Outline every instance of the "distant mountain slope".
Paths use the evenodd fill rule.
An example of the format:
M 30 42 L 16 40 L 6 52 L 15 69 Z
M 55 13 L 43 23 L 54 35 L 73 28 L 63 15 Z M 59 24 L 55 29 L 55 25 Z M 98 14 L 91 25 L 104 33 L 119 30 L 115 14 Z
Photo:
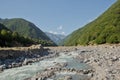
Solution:
M 0 47 L 7 47 L 20 46 L 27 46 L 35 43 L 34 42 L 34 41 L 31 40 L 27 38 L 25 38 L 21 36 L 16 32 L 13 32 L 7 28 L 2 24 L 0 22 Z
M 45 36 L 47 35 L 32 23 L 24 19 L 18 18 L 14 18 L 12 19 L 0 19 L 0 23 L 4 24 L 7 28 L 13 31 L 15 31 L 19 33 L 21 35 L 27 37 L 38 39 L 49 40 L 49 41 L 51 40 L 47 37 L 49 36 Z
M 5 29 L 6 30 L 10 30 L 4 26 L 4 25 L 0 23 L 0 30 Z
M 83 27 L 75 31 L 67 37 L 64 41 L 64 45 L 82 45 L 97 44 L 112 43 L 120 43 L 120 0 L 119 0 L 114 4 L 109 8 L 109 9 L 96 19 Z
M 47 32 L 45 32 L 48 37 L 58 45 L 59 45 L 59 44 L 61 41 L 62 40 L 65 38 L 65 35 L 58 34 L 54 34 Z

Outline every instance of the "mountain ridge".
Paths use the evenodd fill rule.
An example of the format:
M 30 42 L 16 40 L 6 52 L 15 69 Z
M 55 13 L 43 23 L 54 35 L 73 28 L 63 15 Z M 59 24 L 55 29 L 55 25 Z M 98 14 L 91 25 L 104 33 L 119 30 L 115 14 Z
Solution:
M 45 33 L 34 24 L 31 22 L 22 18 L 13 18 L 11 19 L 0 19 L 0 23 L 4 25 L 10 30 L 14 32 L 16 32 L 21 36 L 28 39 L 32 40 L 34 43 L 43 45 L 44 46 L 56 46 L 56 45 Z
M 63 44 L 66 45 L 70 46 L 75 45 L 81 45 L 100 44 L 111 43 L 109 44 L 114 43 L 119 43 L 120 41 L 120 35 L 119 37 L 120 33 L 120 5 L 119 7 L 120 3 L 120 0 L 117 1 L 117 2 L 112 5 L 112 6 L 96 19 L 93 21 L 84 26 L 85 27 L 80 28 L 72 33 L 64 39 Z
M 35 43 L 33 40 L 27 38 L 23 38 L 25 37 L 19 35 L 17 32 L 13 32 L 7 28 L 6 29 L 6 25 L 5 27 L 4 25 L 0 23 L 0 47 L 13 47 L 17 46 L 15 47 L 22 46 L 28 46 Z
M 54 34 L 49 32 L 45 32 L 48 37 L 58 45 L 59 45 L 59 44 L 65 37 L 65 35 L 59 34 Z
M 38 39 L 49 40 L 50 40 L 48 36 L 34 24 L 31 22 L 21 18 L 14 18 L 10 19 L 0 19 L 0 23 L 4 24 L 7 28 L 13 31 L 15 31 L 19 33 L 19 34 L 24 36 L 27 37 Z

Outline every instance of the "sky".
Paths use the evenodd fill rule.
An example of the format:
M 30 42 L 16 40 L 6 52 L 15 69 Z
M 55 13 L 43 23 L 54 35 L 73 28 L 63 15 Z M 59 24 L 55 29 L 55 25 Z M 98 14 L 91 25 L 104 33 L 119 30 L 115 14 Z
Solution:
M 43 31 L 46 32 L 50 32 L 56 34 L 62 34 L 67 35 L 73 32 L 73 31 L 82 27 L 88 23 L 94 20 L 95 19 L 111 6 L 112 4 L 116 2 L 116 0 L 0 0 L 0 18 L 4 18 L 2 19 L 9 18 L 23 18 L 33 23 Z

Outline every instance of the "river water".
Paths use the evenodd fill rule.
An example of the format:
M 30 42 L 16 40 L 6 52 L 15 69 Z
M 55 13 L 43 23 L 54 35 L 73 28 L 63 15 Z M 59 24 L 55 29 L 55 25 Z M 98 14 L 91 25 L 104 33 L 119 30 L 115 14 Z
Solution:
M 66 54 L 64 53 L 60 53 L 58 57 L 57 57 L 46 59 L 43 60 L 35 63 L 32 63 L 32 65 L 28 65 L 20 67 L 9 69 L 4 70 L 4 72 L 0 73 L 0 80 L 24 80 L 26 78 L 34 76 L 36 73 L 41 72 L 45 69 L 51 67 L 55 66 L 55 63 L 66 63 L 67 61 L 68 65 L 65 67 L 68 68 L 82 69 L 86 69 L 90 67 L 89 66 L 83 63 L 80 63 L 79 60 L 78 60 L 75 58 L 74 57 L 78 56 L 78 53 L 74 51 L 72 52 L 70 52 Z M 64 76 L 65 75 L 69 75 L 73 76 L 73 80 L 83 80 L 81 79 L 85 76 L 80 77 L 82 76 L 75 74 L 77 73 L 67 73 L 63 72 L 65 73 L 61 72 L 63 73 L 56 73 L 56 77 L 48 79 L 51 80 L 57 80 L 59 78 Z

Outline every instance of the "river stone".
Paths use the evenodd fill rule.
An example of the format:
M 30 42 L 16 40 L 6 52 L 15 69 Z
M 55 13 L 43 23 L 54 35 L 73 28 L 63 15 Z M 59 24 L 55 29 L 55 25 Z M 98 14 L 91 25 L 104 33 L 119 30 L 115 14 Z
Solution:
M 28 60 L 26 59 L 24 60 L 22 65 L 27 65 L 28 64 Z
M 88 74 L 92 72 L 92 70 L 83 70 L 83 74 Z
M 64 80 L 72 80 L 72 76 L 66 76 L 65 75 Z
M 113 56 L 112 59 L 113 62 L 119 60 L 119 58 L 115 56 Z
M 93 77 L 93 73 L 89 73 L 88 75 L 89 77 Z
M 0 71 L 1 73 L 4 69 L 3 70 L 3 65 L 1 65 L 0 67 Z

